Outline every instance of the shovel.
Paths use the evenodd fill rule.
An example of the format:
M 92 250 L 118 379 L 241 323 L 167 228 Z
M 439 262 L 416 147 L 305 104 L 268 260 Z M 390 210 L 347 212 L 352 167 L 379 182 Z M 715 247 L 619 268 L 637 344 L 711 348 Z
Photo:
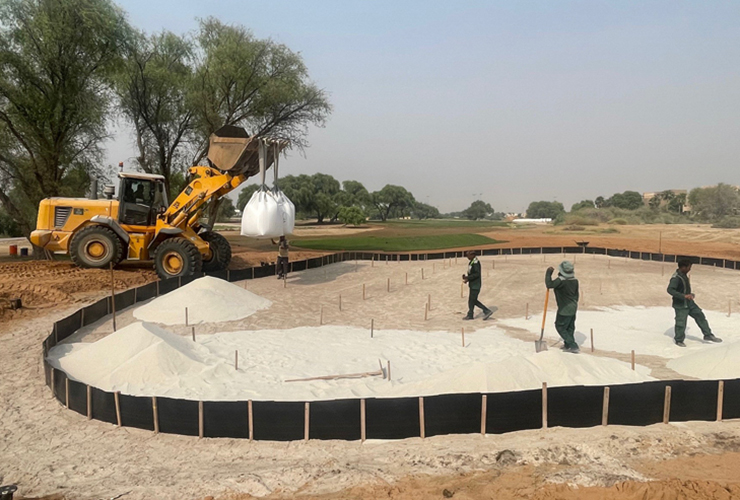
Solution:
M 549 300 L 549 288 L 546 292 L 546 297 L 544 307 L 542 324 L 541 331 L 540 339 L 535 341 L 535 348 L 537 353 L 548 350 L 547 342 L 543 340 L 546 318 Z

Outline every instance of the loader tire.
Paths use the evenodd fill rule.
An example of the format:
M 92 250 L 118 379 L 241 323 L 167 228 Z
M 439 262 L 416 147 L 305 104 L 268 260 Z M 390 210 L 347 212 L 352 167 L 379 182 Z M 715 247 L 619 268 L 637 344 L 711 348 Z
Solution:
M 203 260 L 203 271 L 208 272 L 217 271 L 227 269 L 232 257 L 230 244 L 221 234 L 209 231 L 198 235 L 208 243 L 212 254 L 210 260 Z
M 156 272 L 161 279 L 167 279 L 177 277 L 193 275 L 202 271 L 202 257 L 197 248 L 194 244 L 183 238 L 175 237 L 166 240 L 159 244 L 155 250 L 154 261 Z
M 108 268 L 112 262 L 115 267 L 121 260 L 123 253 L 123 244 L 117 235 L 109 228 L 99 225 L 91 225 L 82 229 L 73 235 L 70 242 L 69 250 L 72 261 L 78 266 L 84 268 Z

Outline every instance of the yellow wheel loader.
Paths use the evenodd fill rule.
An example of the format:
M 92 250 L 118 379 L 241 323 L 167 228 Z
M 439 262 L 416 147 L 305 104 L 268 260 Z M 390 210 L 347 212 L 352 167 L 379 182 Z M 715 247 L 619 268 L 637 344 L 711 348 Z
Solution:
M 211 135 L 208 155 L 209 165 L 189 167 L 189 185 L 168 205 L 163 176 L 159 175 L 123 172 L 119 174 L 118 199 L 113 198 L 114 186 L 105 186 L 106 199 L 54 198 L 44 199 L 40 203 L 36 229 L 29 238 L 33 244 L 51 253 L 68 253 L 77 266 L 89 268 L 106 268 L 126 260 L 138 261 L 153 260 L 156 271 L 162 279 L 189 275 L 200 272 L 226 269 L 231 259 L 231 249 L 227 239 L 212 230 L 219 203 L 223 197 L 250 177 L 269 168 L 286 143 L 263 138 L 249 137 L 246 130 L 226 125 Z M 94 188 L 92 197 L 97 196 Z

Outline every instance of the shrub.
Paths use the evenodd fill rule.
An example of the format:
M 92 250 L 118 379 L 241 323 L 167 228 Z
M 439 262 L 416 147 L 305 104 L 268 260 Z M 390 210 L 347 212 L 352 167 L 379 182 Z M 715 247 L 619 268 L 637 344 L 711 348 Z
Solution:
M 626 219 L 622 218 L 614 218 L 608 222 L 609 224 L 620 225 L 627 225 L 628 223 L 628 221 Z
M 567 231 L 581 231 L 585 230 L 585 227 L 584 226 L 574 225 L 569 225 L 562 230 Z
M 360 226 L 366 219 L 364 212 L 360 208 L 352 206 L 353 207 L 342 207 L 339 211 L 338 217 L 340 221 L 347 225 Z
M 620 231 L 616 228 L 610 227 L 608 228 L 604 228 L 599 230 L 598 232 L 601 233 L 605 234 L 620 233 Z
M 736 229 L 740 228 L 740 217 L 726 216 L 721 219 L 712 225 L 713 228 L 719 228 Z

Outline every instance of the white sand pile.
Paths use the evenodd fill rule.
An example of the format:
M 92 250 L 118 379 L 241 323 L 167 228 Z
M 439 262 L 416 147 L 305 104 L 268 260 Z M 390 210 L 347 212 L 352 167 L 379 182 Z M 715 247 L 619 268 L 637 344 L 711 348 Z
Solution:
M 157 298 L 135 310 L 133 315 L 137 320 L 154 322 L 167 325 L 185 324 L 185 308 L 188 308 L 188 323 L 192 324 L 231 321 L 245 318 L 260 310 L 268 308 L 272 305 L 271 301 L 255 294 L 236 285 L 220 279 L 206 276 L 193 281 L 174 291 Z
M 136 395 L 155 395 L 206 400 L 266 400 L 307 401 L 341 398 L 386 397 L 486 391 L 493 392 L 539 388 L 544 380 L 550 385 L 609 384 L 650 380 L 648 368 L 640 367 L 634 373 L 626 363 L 610 359 L 560 353 L 557 349 L 535 355 L 533 343 L 513 339 L 494 327 L 466 335 L 466 347 L 462 347 L 459 335 L 446 332 L 376 331 L 371 339 L 368 330 L 351 327 L 330 326 L 275 330 L 229 332 L 199 337 L 197 342 L 167 332 L 151 324 L 134 324 L 95 343 L 70 348 L 62 345 L 50 350 L 50 362 L 76 379 L 104 390 Z M 391 382 L 378 376 L 357 379 L 317 380 L 302 382 L 285 382 L 289 379 L 377 371 L 380 359 L 384 367 L 391 360 Z M 234 368 L 234 352 L 239 350 L 239 370 Z
M 686 349 L 674 345 L 674 310 L 670 307 L 640 307 L 618 306 L 594 310 L 579 310 L 576 322 L 576 340 L 584 350 L 590 349 L 590 328 L 594 330 L 594 344 L 596 349 L 629 354 L 632 349 L 638 354 L 656 355 L 666 358 L 676 358 L 692 352 L 702 352 L 715 344 L 704 343 L 702 333 L 690 317 L 686 333 Z M 715 334 L 726 342 L 740 341 L 740 313 L 729 318 L 726 313 L 704 310 L 705 314 Z M 540 313 L 526 320 L 524 317 L 499 320 L 499 324 L 523 329 L 532 332 L 532 338 L 539 334 L 542 317 Z M 554 326 L 554 311 L 549 312 L 544 337 L 553 340 L 559 339 Z
M 670 361 L 667 366 L 680 374 L 697 378 L 715 380 L 740 378 L 740 341 L 730 343 L 716 344 L 701 351 L 689 354 Z
M 540 388 L 543 382 L 547 382 L 548 386 L 595 385 L 634 383 L 653 380 L 649 375 L 650 369 L 644 366 L 636 366 L 636 371 L 632 370 L 630 364 L 613 359 L 586 355 L 576 355 L 564 353 L 559 350 L 550 350 L 529 356 L 514 356 L 495 363 L 473 363 L 440 373 L 420 382 L 403 385 L 392 391 L 392 395 L 405 396 L 460 392 L 501 392 Z
M 108 391 L 120 391 L 127 394 L 150 395 L 168 395 L 151 389 L 167 386 L 176 386 L 183 380 L 194 377 L 217 378 L 218 374 L 213 368 L 219 366 L 219 361 L 208 349 L 150 323 L 134 323 L 92 344 L 72 344 L 72 348 L 63 344 L 52 349 L 49 358 L 53 366 L 61 369 L 74 379 Z M 184 385 L 182 395 L 190 393 Z

